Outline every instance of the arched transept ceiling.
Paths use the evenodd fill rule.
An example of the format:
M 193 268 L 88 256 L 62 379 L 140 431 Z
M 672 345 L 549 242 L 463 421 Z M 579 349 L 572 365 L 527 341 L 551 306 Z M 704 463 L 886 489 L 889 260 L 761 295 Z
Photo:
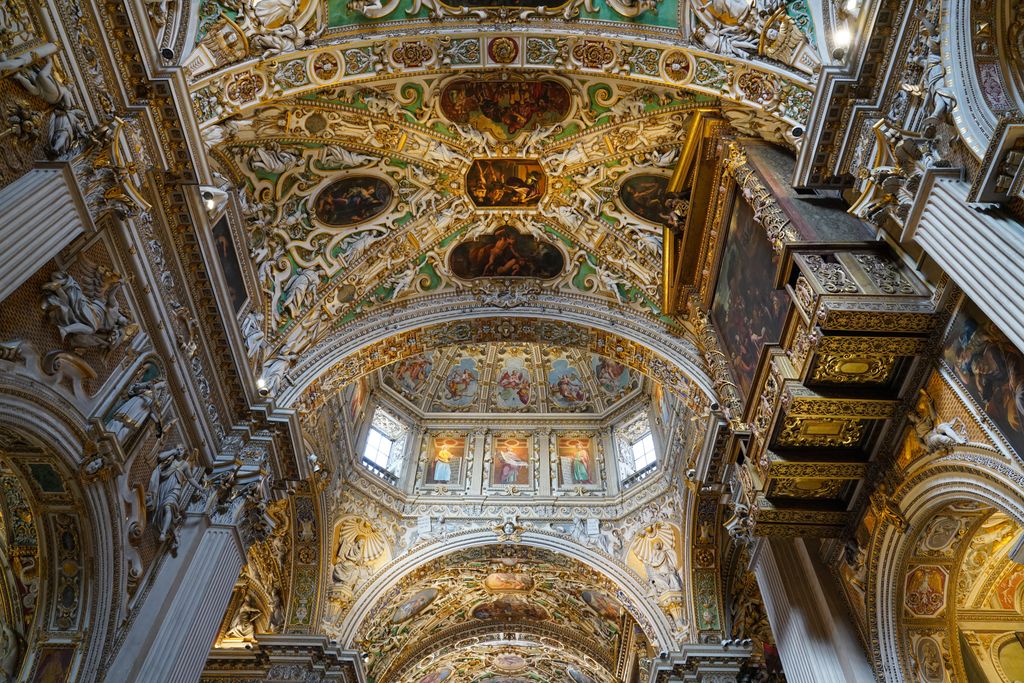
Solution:
M 452 681 L 481 681 L 518 674 L 531 681 L 539 674 L 551 681 L 566 676 L 568 666 L 596 681 L 620 680 L 620 659 L 636 664 L 637 657 L 650 657 L 649 639 L 624 604 L 622 589 L 605 576 L 566 555 L 527 546 L 489 545 L 458 551 L 425 564 L 405 575 L 395 587 L 376 599 L 360 625 L 355 643 L 371 654 L 366 662 L 369 679 L 376 681 L 416 681 L 446 668 Z

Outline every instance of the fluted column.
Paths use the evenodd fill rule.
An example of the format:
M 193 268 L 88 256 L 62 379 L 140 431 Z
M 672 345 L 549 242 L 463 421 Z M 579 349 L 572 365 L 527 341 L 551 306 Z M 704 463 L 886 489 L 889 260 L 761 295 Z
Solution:
M 758 584 L 779 651 L 787 681 L 791 683 L 866 683 L 876 679 L 839 591 L 839 585 L 803 539 L 783 538 L 767 538 L 755 553 L 753 563 Z
M 30 171 L 13 183 L 0 191 L 0 253 L 4 254 L 4 267 L 0 271 L 0 300 L 4 299 L 34 273 L 39 266 L 52 258 L 75 237 L 86 231 L 89 218 L 82 209 L 76 192 L 71 189 L 74 181 L 70 179 L 70 170 L 66 167 L 37 168 Z
M 237 527 L 211 523 L 207 515 L 194 513 L 187 515 L 178 533 L 179 547 L 176 556 L 165 556 L 152 585 L 133 619 L 132 626 L 104 680 L 109 681 L 170 681 L 188 683 L 198 680 L 244 561 L 245 551 Z

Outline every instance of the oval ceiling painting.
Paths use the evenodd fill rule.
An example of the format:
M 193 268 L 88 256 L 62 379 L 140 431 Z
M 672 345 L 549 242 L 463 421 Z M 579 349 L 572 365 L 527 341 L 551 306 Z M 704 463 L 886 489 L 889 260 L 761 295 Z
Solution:
M 415 616 L 432 603 L 438 594 L 437 588 L 428 588 L 419 591 L 397 607 L 393 613 L 391 621 L 395 624 L 401 623 Z
M 658 224 L 664 222 L 666 211 L 664 205 L 670 179 L 666 176 L 649 174 L 642 174 L 629 177 L 621 185 L 619 191 L 619 197 L 623 204 L 628 210 L 647 221 Z
M 455 276 L 464 279 L 472 279 L 493 277 L 502 278 L 524 277 L 544 279 L 554 278 L 561 274 L 565 263 L 563 253 L 553 245 L 542 241 L 531 235 L 522 234 L 511 226 L 501 226 L 494 233 L 459 243 L 451 252 L 449 265 Z
M 568 89 L 557 81 L 549 80 L 515 81 L 459 80 L 445 86 L 441 95 L 441 110 L 447 118 L 458 125 L 468 124 L 481 131 L 490 133 L 499 139 L 511 140 L 521 133 L 531 131 L 563 121 L 569 112 L 571 98 Z M 537 4 L 535 0 L 529 6 L 533 7 Z
M 361 175 L 341 177 L 327 185 L 313 200 L 313 212 L 317 220 L 330 226 L 343 227 L 365 222 L 384 212 L 390 205 L 394 196 L 393 188 L 383 179 L 375 176 Z

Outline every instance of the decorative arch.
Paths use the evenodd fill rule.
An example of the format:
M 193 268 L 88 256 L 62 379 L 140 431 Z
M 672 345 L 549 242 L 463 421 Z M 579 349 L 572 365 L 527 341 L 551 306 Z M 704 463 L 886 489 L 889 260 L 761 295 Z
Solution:
M 546 550 L 571 557 L 604 576 L 621 588 L 625 597 L 624 604 L 651 640 L 663 649 L 671 649 L 675 646 L 668 617 L 649 599 L 644 582 L 634 573 L 603 552 L 581 545 L 564 537 L 533 529 L 523 529 L 517 543 L 524 546 Z M 378 600 L 398 585 L 402 578 L 431 561 L 465 549 L 494 545 L 498 542 L 494 531 L 478 529 L 455 534 L 422 546 L 414 552 L 405 554 L 388 564 L 359 590 L 339 630 L 339 641 L 346 647 L 352 647 L 360 626 L 372 612 Z
M 971 501 L 993 507 L 1004 513 L 1019 526 L 1024 526 L 1024 503 L 1018 493 L 1024 486 L 1024 477 L 986 449 L 965 446 L 928 464 L 902 485 L 892 496 L 893 507 L 879 519 L 880 528 L 874 535 L 869 574 L 875 578 L 869 581 L 867 595 L 867 609 L 871 641 L 877 643 L 876 666 L 888 681 L 910 680 L 909 656 L 899 624 L 900 598 L 910 551 L 924 527 L 936 512 L 957 501 Z
M 511 310 L 482 304 L 469 295 L 439 295 L 426 298 L 415 307 L 386 310 L 348 324 L 340 332 L 296 361 L 285 388 L 277 398 L 279 405 L 291 406 L 310 388 L 321 392 L 325 386 L 339 387 L 373 370 L 424 350 L 428 347 L 491 340 L 500 342 L 515 331 L 520 341 L 532 341 L 521 335 L 529 333 L 538 341 L 585 348 L 612 358 L 657 380 L 673 391 L 683 394 L 692 385 L 712 402 L 717 401 L 715 380 L 707 373 L 702 355 L 684 327 L 674 331 L 653 320 L 607 308 L 600 310 L 584 301 L 560 297 L 537 296 L 534 301 Z M 540 332 L 549 327 L 551 336 L 545 337 Z M 461 328 L 470 336 L 459 338 Z M 554 339 L 555 330 L 566 331 Z
M 35 517 L 39 543 L 38 571 L 39 590 L 36 615 L 26 640 L 21 672 L 27 676 L 48 656 L 62 658 L 63 666 L 88 679 L 95 675 L 108 651 L 99 645 L 109 638 L 116 624 L 116 596 L 125 580 L 119 551 L 119 508 L 110 479 L 88 480 L 79 469 L 89 455 L 89 440 L 81 413 L 55 390 L 23 378 L 9 377 L 0 390 L 0 417 L 5 435 L 18 442 L 4 458 L 20 481 Z

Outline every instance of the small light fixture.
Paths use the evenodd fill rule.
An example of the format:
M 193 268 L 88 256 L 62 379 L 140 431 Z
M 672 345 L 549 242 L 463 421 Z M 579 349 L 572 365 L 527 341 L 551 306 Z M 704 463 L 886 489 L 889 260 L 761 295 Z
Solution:
M 266 397 L 269 393 L 268 385 L 266 380 L 262 375 L 256 379 L 256 385 L 259 395 Z
M 850 29 L 844 25 L 836 30 L 833 36 L 833 42 L 838 49 L 846 50 L 850 45 L 852 41 L 852 35 Z
M 847 14 L 854 15 L 859 11 L 860 7 L 860 0 L 846 0 L 844 6 L 844 10 Z

